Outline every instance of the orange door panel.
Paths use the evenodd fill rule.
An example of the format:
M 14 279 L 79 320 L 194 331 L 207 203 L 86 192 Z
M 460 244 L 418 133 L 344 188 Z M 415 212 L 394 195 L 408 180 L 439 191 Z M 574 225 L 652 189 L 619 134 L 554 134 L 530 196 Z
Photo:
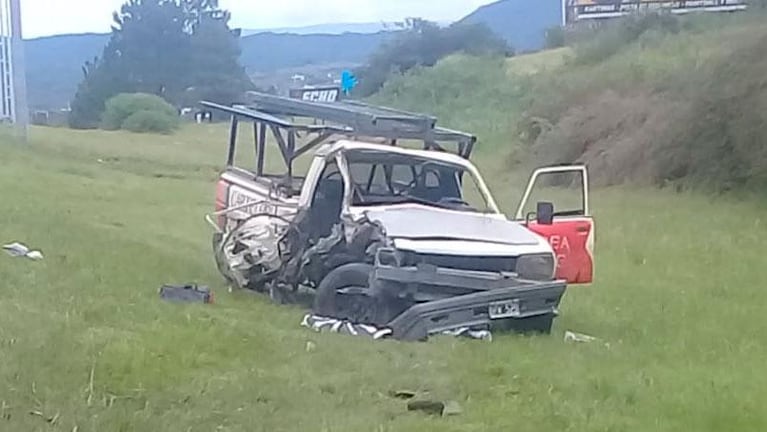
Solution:
M 592 252 L 594 233 L 593 219 L 588 218 L 577 219 L 557 220 L 551 225 L 542 225 L 532 222 L 528 225 L 530 229 L 548 240 L 554 250 L 557 260 L 557 269 L 556 278 L 565 280 L 570 284 L 590 284 L 593 280 L 593 272 L 594 266 Z

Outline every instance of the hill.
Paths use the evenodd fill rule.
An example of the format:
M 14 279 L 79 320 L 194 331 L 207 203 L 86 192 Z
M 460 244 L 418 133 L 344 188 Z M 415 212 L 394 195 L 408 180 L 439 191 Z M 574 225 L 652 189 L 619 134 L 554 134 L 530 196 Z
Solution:
M 251 73 L 266 72 L 306 65 L 342 63 L 363 63 L 370 53 L 378 47 L 389 33 L 383 32 L 366 34 L 360 33 L 299 35 L 293 34 L 261 33 L 241 38 L 242 55 L 241 62 Z M 99 55 L 109 36 L 105 34 L 84 34 L 80 35 L 66 35 L 27 40 L 25 44 L 30 107 L 34 109 L 57 109 L 66 107 L 76 90 L 78 84 L 82 77 L 82 67 L 85 62 Z
M 378 33 L 312 34 L 308 35 L 267 33 L 260 33 L 242 38 L 242 63 L 248 70 L 256 72 L 264 72 L 297 66 L 347 62 L 354 63 L 364 62 L 371 53 L 391 34 L 387 32 Z
M 473 24 L 484 23 L 497 33 L 503 37 L 518 51 L 525 52 L 539 50 L 544 47 L 544 36 L 547 29 L 561 24 L 562 8 L 562 0 L 503 0 L 481 7 L 460 21 Z
M 260 33 L 286 33 L 298 35 L 329 34 L 360 33 L 367 34 L 372 33 L 376 33 L 387 30 L 391 24 L 380 22 L 367 22 L 365 23 L 334 23 L 314 25 L 298 27 L 274 28 L 256 29 L 246 29 L 242 30 L 243 36 L 248 36 Z
M 43 252 L 45 259 L 39 263 L 0 254 L 3 299 L 0 303 L 0 382 L 4 391 L 0 431 L 331 431 L 335 432 L 538 431 L 767 431 L 767 378 L 759 372 L 767 355 L 767 345 L 759 342 L 766 333 L 764 283 L 765 206 L 756 202 L 633 188 L 595 189 L 592 194 L 597 221 L 596 284 L 568 288 L 551 336 L 495 335 L 491 343 L 445 337 L 418 344 L 367 340 L 335 334 L 318 334 L 300 326 L 303 309 L 272 304 L 266 297 L 228 291 L 211 258 L 210 229 L 201 216 L 213 210 L 215 179 L 224 162 L 227 125 L 191 125 L 173 137 L 32 127 L 29 146 L 0 144 L 0 189 L 6 202 L 0 232 L 1 243 L 19 241 Z M 512 212 L 518 196 L 497 147 L 475 160 L 505 211 Z M 210 286 L 216 294 L 214 305 L 182 305 L 163 302 L 157 292 L 161 284 L 189 282 Z M 457 401 L 462 414 L 445 418 L 408 411 L 407 401 L 393 395 L 414 391 L 420 400 Z M 600 340 L 582 344 L 563 342 L 567 330 L 593 335 Z
M 33 39 L 25 41 L 25 50 L 28 93 L 30 108 L 65 108 L 74 93 L 78 83 L 82 78 L 82 67 L 85 61 L 92 59 L 100 54 L 109 37 L 105 34 L 80 34 L 76 35 L 64 35 Z
M 310 65 L 346 64 L 351 65 L 363 63 L 368 57 L 390 34 L 381 23 L 344 24 L 340 23 L 269 31 L 245 30 L 242 40 L 242 62 L 251 74 L 260 74 Z M 81 68 L 84 62 L 99 54 L 108 39 L 108 34 L 83 34 L 56 36 L 27 40 L 25 45 L 27 53 L 27 69 L 30 107 L 42 109 L 56 109 L 66 107 L 74 93 L 82 75 Z M 479 9 L 465 18 L 462 22 L 473 23 L 484 23 L 508 40 L 517 50 L 528 51 L 542 48 L 545 29 L 558 23 L 560 11 L 558 0 L 504 0 Z
M 509 169 L 519 164 L 588 163 L 595 184 L 612 185 L 625 183 L 725 190 L 767 187 L 767 149 L 762 142 L 767 125 L 767 88 L 763 77 L 767 75 L 767 34 L 762 15 L 739 15 L 657 19 L 651 17 L 619 22 L 567 49 L 510 59 L 480 59 L 457 56 L 444 60 L 432 69 L 421 69 L 389 82 L 375 101 L 411 110 L 432 112 L 450 126 L 476 131 L 482 141 L 479 147 L 494 155 L 503 147 Z

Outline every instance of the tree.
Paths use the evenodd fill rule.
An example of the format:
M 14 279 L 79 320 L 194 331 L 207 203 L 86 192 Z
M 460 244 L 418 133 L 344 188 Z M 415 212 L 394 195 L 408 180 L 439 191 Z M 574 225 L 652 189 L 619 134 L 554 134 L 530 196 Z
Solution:
M 241 51 L 237 40 L 240 35 L 240 31 L 232 31 L 228 28 L 229 14 L 225 14 L 219 18 L 207 18 L 199 21 L 191 38 L 191 50 L 190 67 L 194 72 L 194 79 L 181 101 L 186 105 L 192 105 L 201 100 L 207 100 L 223 104 L 229 104 L 238 100 L 245 89 L 252 89 L 253 86 L 239 62 Z
M 453 53 L 462 52 L 474 55 L 513 55 L 513 50 L 504 40 L 483 24 L 473 24 L 457 23 L 444 28 L 435 23 L 418 18 L 411 18 L 399 24 L 400 32 L 392 39 L 380 47 L 370 58 L 367 66 L 358 72 L 360 83 L 357 90 L 361 96 L 368 96 L 378 91 L 392 74 L 402 74 L 415 67 L 421 66 L 432 67 L 441 59 Z
M 193 104 L 204 97 L 223 103 L 233 102 L 240 93 L 251 86 L 243 68 L 239 64 L 239 33 L 229 29 L 230 13 L 219 8 L 217 0 L 128 0 L 114 16 L 111 38 L 100 59 L 87 63 L 84 69 L 84 78 L 73 101 L 70 125 L 77 128 L 95 127 L 99 124 L 105 101 L 119 93 L 145 93 L 158 95 L 174 105 Z

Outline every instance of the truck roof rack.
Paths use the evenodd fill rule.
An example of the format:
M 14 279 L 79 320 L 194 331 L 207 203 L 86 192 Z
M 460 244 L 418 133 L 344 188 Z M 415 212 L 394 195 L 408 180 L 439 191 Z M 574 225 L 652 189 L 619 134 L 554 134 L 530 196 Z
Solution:
M 382 139 L 390 145 L 398 145 L 401 140 L 421 142 L 424 150 L 451 151 L 460 156 L 469 159 L 477 139 L 474 135 L 435 126 L 438 120 L 431 116 L 362 103 L 357 101 L 323 102 L 300 100 L 256 92 L 247 92 L 246 103 L 227 106 L 205 101 L 201 102 L 203 106 L 227 113 L 231 116 L 230 142 L 227 165 L 233 167 L 239 122 L 244 121 L 253 123 L 257 157 L 256 166 L 256 176 L 263 176 L 267 136 L 269 131 L 279 148 L 289 176 L 292 176 L 294 162 L 297 158 L 334 137 L 345 137 L 351 139 Z M 303 143 L 298 144 L 297 139 L 303 139 Z

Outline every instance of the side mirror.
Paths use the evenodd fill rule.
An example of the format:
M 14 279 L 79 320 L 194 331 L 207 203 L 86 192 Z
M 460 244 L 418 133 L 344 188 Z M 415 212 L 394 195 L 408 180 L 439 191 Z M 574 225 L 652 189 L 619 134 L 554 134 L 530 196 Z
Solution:
M 549 202 L 538 202 L 536 212 L 536 220 L 537 224 L 542 225 L 552 225 L 554 217 L 554 207 L 553 203 Z

